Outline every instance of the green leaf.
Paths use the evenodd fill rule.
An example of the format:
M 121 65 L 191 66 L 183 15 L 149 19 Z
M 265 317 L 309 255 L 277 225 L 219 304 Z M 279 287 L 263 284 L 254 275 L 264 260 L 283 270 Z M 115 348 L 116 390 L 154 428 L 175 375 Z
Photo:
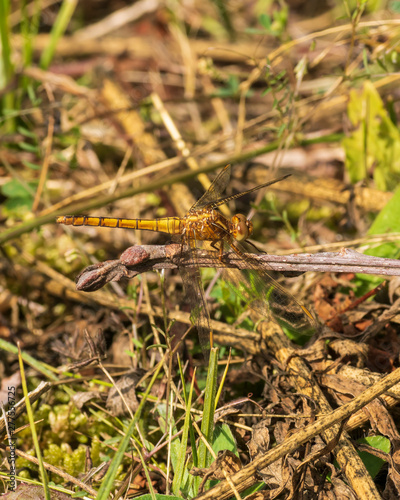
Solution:
M 171 427 L 172 429 L 172 435 L 179 433 L 171 413 L 167 416 L 166 413 L 166 406 L 164 403 L 158 405 L 157 410 L 159 416 L 158 420 L 161 428 L 164 433 L 168 433 Z M 178 437 L 172 440 L 170 448 L 171 456 L 171 461 L 174 471 L 176 471 L 180 455 L 180 441 Z M 171 406 L 169 406 L 169 411 L 171 412 Z
M 39 170 L 41 169 L 41 165 L 38 165 L 33 163 L 26 160 L 22 160 L 23 165 L 33 170 Z
M 18 143 L 18 145 L 22 150 L 30 152 L 37 154 L 39 153 L 39 147 L 36 145 L 30 144 L 22 141 Z
M 393 232 L 400 232 L 400 219 L 398 214 L 400 213 L 400 188 L 395 191 L 395 192 L 392 198 L 380 212 L 369 229 L 368 234 L 383 234 Z M 385 243 L 376 247 L 368 249 L 365 253 L 369 255 L 372 255 L 380 257 L 393 258 L 398 258 L 400 254 L 400 249 L 398 244 L 394 243 Z
M 363 451 L 359 451 L 358 453 L 363 462 L 372 478 L 374 478 L 385 463 L 385 461 L 367 452 Z M 356 442 L 366 444 L 370 446 L 386 453 L 390 453 L 390 440 L 383 436 L 368 436 L 370 437 L 361 438 Z
M 36 182 L 27 183 L 26 185 L 22 183 L 17 179 L 13 179 L 1 187 L 1 193 L 8 198 L 4 203 L 4 207 L 11 213 L 20 216 L 32 207 L 34 194 L 36 187 Z
M 19 126 L 17 128 L 18 133 L 26 137 L 37 140 L 37 136 L 36 133 L 33 132 L 25 127 Z
M 226 450 L 232 451 L 237 456 L 239 456 L 235 439 L 231 431 L 230 427 L 227 424 L 217 425 L 214 430 L 213 443 L 212 448 L 217 455 L 219 451 Z
M 264 27 L 266 31 L 270 31 L 271 27 L 271 18 L 268 14 L 264 13 L 259 16 L 259 23 Z
M 369 229 L 368 234 L 383 234 L 393 232 L 400 232 L 400 221 L 398 215 L 400 212 L 400 188 L 395 191 L 392 198 L 380 212 Z M 364 251 L 365 254 L 384 258 L 391 258 L 396 259 L 400 257 L 400 245 L 394 242 L 380 244 Z M 373 289 L 381 283 L 383 279 L 377 276 L 368 275 L 357 273 L 356 278 L 356 288 L 355 292 L 356 296 L 361 296 Z
M 393 196 L 386 205 L 381 211 L 378 215 L 369 229 L 368 234 L 382 234 L 390 232 L 400 232 L 400 188 L 395 191 Z
M 1 187 L 2 194 L 9 198 L 31 198 L 34 191 L 34 183 L 30 183 L 25 186 L 20 182 L 16 179 L 12 179 Z M 28 190 L 32 187 L 32 191 Z
M 28 211 L 31 211 L 33 203 L 33 198 L 27 198 L 29 197 L 24 198 L 10 198 L 4 203 L 4 207 L 8 210 L 8 212 L 21 217 Z
M 238 94 L 239 92 L 239 78 L 235 75 L 229 75 L 227 83 L 225 88 L 223 87 L 217 90 L 215 94 L 220 97 L 232 97 Z
M 62 36 L 67 28 L 77 4 L 77 0 L 71 0 L 62 2 L 56 18 L 52 24 L 52 28 L 49 41 L 43 51 L 40 60 L 40 67 L 43 69 L 47 69 L 51 62 L 56 51 L 57 45 L 59 40 Z
M 400 1 L 398 0 L 394 0 L 396 1 L 392 1 L 389 5 L 390 10 L 391 10 L 395 13 L 400 14 Z
M 348 115 L 354 129 L 350 136 L 344 139 L 342 143 L 346 155 L 345 166 L 349 173 L 351 181 L 355 183 L 361 180 L 368 178 L 369 172 L 373 172 L 374 181 L 379 190 L 391 190 L 397 185 L 400 179 L 400 133 L 392 121 L 383 103 L 379 94 L 371 82 L 367 81 L 364 85 L 362 92 L 351 91 L 348 109 Z

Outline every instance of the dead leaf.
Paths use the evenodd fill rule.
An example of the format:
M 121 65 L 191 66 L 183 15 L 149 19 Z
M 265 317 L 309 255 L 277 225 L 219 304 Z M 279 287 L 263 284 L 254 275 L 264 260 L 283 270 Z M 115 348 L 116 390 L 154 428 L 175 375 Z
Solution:
M 363 408 L 363 412 L 367 414 L 372 427 L 376 433 L 385 435 L 391 442 L 392 450 L 398 450 L 400 443 L 400 435 L 391 415 L 383 404 L 380 399 L 375 399 Z
M 257 457 L 261 453 L 265 453 L 269 448 L 270 440 L 270 436 L 269 429 L 270 421 L 268 418 L 268 421 L 262 420 L 253 427 L 251 440 L 247 444 L 249 450 L 250 456 L 253 459 Z
M 317 340 L 311 345 L 308 348 L 296 350 L 296 354 L 311 363 L 319 362 L 320 361 L 326 359 L 328 352 L 326 341 L 326 338 Z
M 252 437 L 247 445 L 248 447 L 251 459 L 253 460 L 260 454 L 262 454 L 268 451 L 270 443 L 270 434 L 269 427 L 271 424 L 269 419 L 265 419 L 256 424 L 253 428 Z M 280 460 L 258 471 L 258 473 L 263 479 L 269 488 L 281 491 L 281 486 L 283 481 L 282 476 L 282 461 Z
M 110 348 L 111 359 L 114 364 L 122 366 L 131 366 L 132 357 L 126 352 L 131 351 L 132 347 L 131 341 L 128 335 L 124 333 L 120 333 L 114 337 L 113 342 Z
M 390 302 L 393 303 L 395 299 L 394 300 L 394 296 L 396 292 L 400 286 L 400 277 L 392 277 L 392 279 L 390 279 L 388 287 L 388 291 Z
M 369 348 L 367 344 L 361 343 L 357 343 L 351 340 L 342 339 L 340 340 L 333 340 L 329 345 L 329 349 L 333 351 L 337 355 L 347 360 L 352 360 L 358 368 L 363 368 L 365 365 L 368 358 L 368 352 Z
M 207 480 L 224 480 L 227 474 L 229 476 L 239 471 L 242 467 L 240 459 L 231 450 L 222 450 L 218 452 L 216 460 L 207 468 L 200 468 L 194 467 L 189 472 L 193 475 L 202 477 L 203 479 L 199 487 L 199 493 L 202 492 L 204 485 Z
M 387 500 L 397 500 L 400 496 L 400 476 L 398 472 L 397 472 L 393 466 L 389 470 L 385 487 L 382 497 Z
M 102 400 L 105 396 L 104 394 L 99 392 L 100 391 L 90 391 L 86 392 L 79 392 L 75 394 L 72 396 L 72 400 L 76 407 L 81 410 L 86 403 L 93 400 Z
M 332 481 L 333 490 L 329 496 L 323 497 L 324 498 L 335 500 L 339 499 L 348 500 L 357 500 L 357 497 L 349 486 L 343 482 L 340 478 L 333 478 Z M 328 487 L 329 483 L 324 483 Z M 324 487 L 325 492 L 327 488 Z
M 0 394 L 0 400 L 5 406 L 11 401 L 9 400 L 14 400 L 15 404 L 16 396 L 16 389 L 21 385 L 21 378 L 20 373 L 21 372 L 17 371 L 9 377 L 3 379 L 1 383 Z
M 109 392 L 106 404 L 106 408 L 115 416 L 125 416 L 129 415 L 128 407 L 133 414 L 137 409 L 139 404 L 136 395 L 136 384 L 144 375 L 144 370 L 133 370 L 120 378 L 117 382 L 115 386 L 112 387 Z M 122 394 L 123 398 L 122 400 L 120 393 Z
M 15 491 L 8 492 L 1 497 L 7 500 L 45 500 L 45 497 L 43 487 L 34 485 L 23 484 L 19 484 Z M 60 492 L 54 491 L 50 491 L 51 500 L 70 500 L 71 496 Z

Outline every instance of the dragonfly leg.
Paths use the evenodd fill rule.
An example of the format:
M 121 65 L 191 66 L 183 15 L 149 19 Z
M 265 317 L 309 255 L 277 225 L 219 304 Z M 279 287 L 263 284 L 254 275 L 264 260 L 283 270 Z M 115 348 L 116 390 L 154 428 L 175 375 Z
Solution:
M 184 260 L 183 259 L 184 247 L 185 245 L 189 247 L 190 247 L 190 242 L 188 237 L 186 233 L 186 228 L 184 228 L 184 229 L 181 236 L 181 240 L 180 257 L 180 261 Z
M 218 258 L 222 263 L 223 257 L 223 249 L 224 245 L 223 244 L 223 240 L 215 240 L 217 241 L 213 241 L 210 245 L 212 247 L 218 251 L 219 251 L 219 255 Z

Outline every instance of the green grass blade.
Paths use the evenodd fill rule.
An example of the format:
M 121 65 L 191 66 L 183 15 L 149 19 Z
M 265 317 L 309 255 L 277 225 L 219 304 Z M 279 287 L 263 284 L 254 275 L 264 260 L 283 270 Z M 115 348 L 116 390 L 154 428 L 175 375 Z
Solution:
M 37 360 L 30 355 L 23 351 L 21 354 L 23 361 L 51 380 L 54 381 L 59 381 L 58 377 L 52 370 L 49 366 L 44 363 Z M 0 338 L 0 349 L 14 354 L 18 354 L 18 348 L 14 345 Z
M 176 434 L 178 431 L 171 409 L 172 407 L 172 402 L 170 402 L 169 409 L 169 413 L 167 417 L 166 410 L 166 404 L 158 404 L 157 410 L 159 417 L 158 421 L 161 429 L 164 433 L 169 435 L 172 430 L 172 434 Z M 173 470 L 175 471 L 177 466 L 178 461 L 180 452 L 180 443 L 179 438 L 174 438 L 169 444 L 171 460 Z
M 50 40 L 48 46 L 44 50 L 40 59 L 40 67 L 44 69 L 48 68 L 53 58 L 56 48 L 58 41 L 64 33 L 73 14 L 77 4 L 77 0 L 64 0 L 61 7 L 51 33 Z
M 99 490 L 96 500 L 108 500 L 110 492 L 114 487 L 114 483 L 118 472 L 118 468 L 124 457 L 124 454 L 129 444 L 132 434 L 145 406 L 149 394 L 156 380 L 165 360 L 165 356 L 159 363 L 147 388 L 136 412 L 128 427 L 125 435 L 112 461 L 105 477 Z
M 172 490 L 175 495 L 179 495 L 181 489 L 184 482 L 184 477 L 186 457 L 188 435 L 191 424 L 191 406 L 196 372 L 195 368 L 193 375 L 190 391 L 188 397 L 186 397 L 185 387 L 183 384 L 183 390 L 186 407 L 186 411 L 185 418 L 181 440 L 180 449 L 172 486 Z M 183 374 L 181 369 L 181 373 L 183 377 Z
M 36 454 L 39 464 L 39 469 L 43 485 L 45 498 L 47 500 L 51 500 L 50 493 L 48 485 L 48 478 L 46 470 L 44 466 L 39 442 L 36 430 L 33 412 L 28 395 L 28 391 L 25 374 L 21 351 L 20 352 L 20 348 L 18 353 L 21 376 L 21 380 L 28 418 L 33 442 L 34 444 Z
M 151 500 L 156 500 L 156 496 L 152 483 L 148 470 L 148 468 L 143 456 L 138 446 L 136 444 L 135 447 L 138 454 L 142 464 L 143 470 L 145 474 L 150 492 L 150 496 Z
M 2 55 L 1 59 L 2 65 L 2 71 L 0 71 L 0 88 L 4 88 L 9 82 L 13 74 L 13 67 L 11 59 L 11 45 L 10 41 L 11 33 L 9 29 L 8 20 L 9 12 L 10 8 L 10 4 L 8 0 L 0 0 L 0 35 L 2 50 Z
M 8 21 L 9 18 L 10 4 L 9 0 L 0 0 L 0 38 L 1 48 L 0 71 L 0 90 L 5 88 L 9 84 L 13 77 L 14 73 L 14 68 L 12 63 L 11 44 L 11 33 Z M 6 92 L 2 98 L 2 114 L 9 112 L 14 109 L 14 102 L 15 98 L 13 92 Z M 13 131 L 15 127 L 14 120 L 10 117 L 5 119 L 6 126 L 5 130 L 9 132 Z
M 202 433 L 210 445 L 212 445 L 214 426 L 214 420 L 215 406 L 217 387 L 218 363 L 218 356 L 219 352 L 218 348 L 212 348 L 210 354 L 210 358 L 206 385 L 203 415 L 201 429 Z M 201 468 L 206 468 L 210 462 L 209 453 L 205 444 L 202 440 L 199 445 L 198 456 L 199 454 L 198 466 Z M 197 488 L 198 488 L 201 478 L 197 478 Z

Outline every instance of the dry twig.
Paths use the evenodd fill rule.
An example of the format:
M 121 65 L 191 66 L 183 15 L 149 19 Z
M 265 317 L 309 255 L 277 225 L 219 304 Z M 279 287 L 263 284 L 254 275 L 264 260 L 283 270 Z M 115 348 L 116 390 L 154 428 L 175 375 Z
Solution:
M 165 246 L 151 245 L 145 245 L 129 247 L 117 260 L 111 260 L 87 267 L 77 278 L 77 289 L 83 291 L 96 291 L 110 281 L 118 281 L 123 277 L 132 278 L 144 272 L 162 269 L 174 269 L 180 267 L 189 267 L 194 265 L 192 260 L 179 244 L 170 244 Z M 339 252 L 330 252 L 315 254 L 287 255 L 283 256 L 263 254 L 261 255 L 251 254 L 251 262 L 257 261 L 261 269 L 285 272 L 304 272 L 308 271 L 323 272 L 358 273 L 395 276 L 400 275 L 400 261 L 393 259 L 387 259 L 365 255 L 350 249 L 343 249 Z M 229 267 L 242 269 L 246 268 L 247 263 L 233 252 L 224 255 L 224 259 L 220 261 L 211 253 L 199 250 L 196 265 L 203 267 Z

